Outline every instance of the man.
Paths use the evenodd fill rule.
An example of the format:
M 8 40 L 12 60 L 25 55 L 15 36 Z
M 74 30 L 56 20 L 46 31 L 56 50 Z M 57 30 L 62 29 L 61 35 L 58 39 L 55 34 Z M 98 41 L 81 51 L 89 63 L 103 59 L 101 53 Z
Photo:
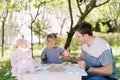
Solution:
M 118 76 L 114 60 L 111 48 L 109 44 L 104 40 L 99 37 L 93 36 L 92 29 L 92 28 L 91 24 L 90 24 L 86 22 L 81 22 L 81 23 L 75 26 L 74 29 L 75 30 L 75 34 L 77 38 L 82 44 L 82 52 L 79 57 L 63 57 L 64 60 L 68 60 L 73 62 L 77 62 L 80 66 L 82 68 L 86 70 L 88 74 L 88 76 L 84 76 L 83 75 L 82 80 L 117 80 Z

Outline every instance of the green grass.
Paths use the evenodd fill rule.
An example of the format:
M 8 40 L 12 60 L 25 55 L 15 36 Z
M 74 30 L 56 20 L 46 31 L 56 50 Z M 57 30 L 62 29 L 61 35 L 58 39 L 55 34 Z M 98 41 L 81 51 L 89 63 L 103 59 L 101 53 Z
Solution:
M 16 49 L 15 47 L 5 47 L 4 53 L 5 53 L 4 57 L 1 57 L 1 54 L 0 57 L 0 80 L 17 80 L 16 77 L 12 77 L 11 74 L 11 68 L 10 61 L 11 57 Z M 103 33 L 94 33 L 95 35 L 99 35 L 101 37 L 105 39 L 109 42 L 112 47 L 114 55 L 115 60 L 116 62 L 117 70 L 119 75 L 119 79 L 117 80 L 120 80 L 120 37 L 119 33 L 111 34 L 112 33 L 107 34 Z M 77 56 L 81 51 L 81 46 L 79 45 L 81 45 L 74 37 L 70 47 L 71 49 L 71 55 L 73 56 Z M 39 57 L 41 52 L 45 46 L 44 44 L 40 45 L 34 45 L 34 56 Z M 59 37 L 59 39 L 58 39 L 60 43 L 58 44 L 62 46 L 63 46 L 65 42 L 65 38 L 63 37 Z

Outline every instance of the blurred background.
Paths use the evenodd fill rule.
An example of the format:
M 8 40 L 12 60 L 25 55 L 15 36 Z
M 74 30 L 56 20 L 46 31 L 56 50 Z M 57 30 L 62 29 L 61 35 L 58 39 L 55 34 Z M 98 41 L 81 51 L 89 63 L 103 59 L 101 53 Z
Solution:
M 83 21 L 86 21 L 92 24 L 94 33 L 95 36 L 99 36 L 108 41 L 111 46 L 113 50 L 114 56 L 116 63 L 119 76 L 120 76 L 120 62 L 119 64 L 120 58 L 120 0 L 0 0 L 0 80 L 16 80 L 16 78 L 11 76 L 11 68 L 10 61 L 11 57 L 16 50 L 17 49 L 16 44 L 16 40 L 20 38 L 22 38 L 26 39 L 31 42 L 32 50 L 32 54 L 33 58 L 37 58 L 41 56 L 41 52 L 46 46 L 46 35 L 50 33 L 57 33 L 58 39 L 58 44 L 62 47 L 66 48 L 70 47 L 71 51 L 71 56 L 76 56 L 77 54 L 78 56 L 81 51 L 81 45 L 76 39 L 74 35 L 73 27 Z

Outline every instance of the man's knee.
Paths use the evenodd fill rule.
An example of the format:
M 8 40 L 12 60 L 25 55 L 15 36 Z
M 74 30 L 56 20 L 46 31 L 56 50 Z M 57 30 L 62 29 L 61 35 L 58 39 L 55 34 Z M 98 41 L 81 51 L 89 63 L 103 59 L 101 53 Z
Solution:
M 103 77 L 92 77 L 87 80 L 108 80 Z
M 88 77 L 86 76 L 82 76 L 82 80 L 88 80 Z

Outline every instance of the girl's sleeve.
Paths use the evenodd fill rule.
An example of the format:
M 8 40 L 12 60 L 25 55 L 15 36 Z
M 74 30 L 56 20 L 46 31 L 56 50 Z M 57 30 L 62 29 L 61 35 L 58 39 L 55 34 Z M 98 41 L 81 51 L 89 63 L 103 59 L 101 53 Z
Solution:
M 46 53 L 46 47 L 42 52 L 43 55 L 47 54 Z
M 65 49 L 64 48 L 61 48 L 59 49 L 61 56 L 62 54 Z

